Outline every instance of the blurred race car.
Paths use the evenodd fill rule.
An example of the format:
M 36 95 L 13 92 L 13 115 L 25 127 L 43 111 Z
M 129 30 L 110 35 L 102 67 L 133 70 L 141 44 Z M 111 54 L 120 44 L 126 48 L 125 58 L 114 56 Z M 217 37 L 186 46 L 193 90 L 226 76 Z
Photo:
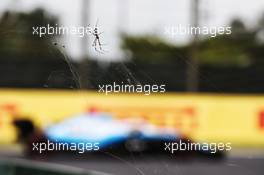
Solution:
M 149 152 L 160 151 L 163 142 L 176 141 L 181 137 L 172 130 L 167 129 L 163 128 L 159 128 L 155 126 L 141 121 L 135 120 L 119 120 L 115 119 L 110 115 L 106 113 L 86 113 L 71 118 L 48 128 L 44 131 L 47 138 L 53 142 L 62 143 L 74 144 L 83 143 L 92 143 L 95 147 L 99 147 L 100 151 L 108 151 L 112 150 L 120 152 Z M 97 150 L 98 148 L 92 149 Z
M 178 131 L 174 129 L 158 127 L 152 124 L 140 120 L 128 119 L 124 120 L 116 119 L 108 113 L 93 112 L 95 113 L 86 113 L 74 116 L 48 127 L 41 132 L 35 132 L 28 141 L 30 152 L 34 152 L 41 153 L 51 151 L 76 151 L 80 153 L 89 152 L 104 152 L 128 154 L 131 153 L 144 153 L 165 154 L 172 153 L 169 149 L 175 149 L 172 147 L 168 147 L 168 145 L 174 145 L 180 143 L 191 143 L 190 139 L 182 136 Z M 222 155 L 222 153 L 218 151 L 211 155 L 211 149 L 204 150 L 203 148 L 195 151 L 173 151 L 173 154 L 187 154 L 189 155 L 194 153 L 217 156 Z

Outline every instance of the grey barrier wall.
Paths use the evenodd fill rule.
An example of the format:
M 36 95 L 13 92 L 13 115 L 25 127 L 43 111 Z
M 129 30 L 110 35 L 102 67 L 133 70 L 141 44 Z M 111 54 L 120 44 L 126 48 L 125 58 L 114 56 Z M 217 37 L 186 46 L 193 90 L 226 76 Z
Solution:
M 90 171 L 80 168 L 73 167 L 50 163 L 48 163 L 33 161 L 21 159 L 0 159 L 0 175 L 110 175 L 108 174 L 102 173 L 94 171 Z

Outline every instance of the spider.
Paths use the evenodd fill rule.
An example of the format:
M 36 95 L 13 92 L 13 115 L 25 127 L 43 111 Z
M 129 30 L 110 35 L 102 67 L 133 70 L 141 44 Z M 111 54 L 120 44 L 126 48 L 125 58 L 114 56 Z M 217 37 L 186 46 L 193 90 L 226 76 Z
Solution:
M 102 45 L 103 45 L 100 40 L 100 35 L 104 32 L 100 32 L 99 34 L 98 27 L 98 21 L 97 19 L 96 24 L 93 31 L 90 33 L 95 37 L 93 42 L 92 45 L 97 52 L 102 53 L 107 52 L 102 49 Z M 99 46 L 99 50 L 98 48 Z

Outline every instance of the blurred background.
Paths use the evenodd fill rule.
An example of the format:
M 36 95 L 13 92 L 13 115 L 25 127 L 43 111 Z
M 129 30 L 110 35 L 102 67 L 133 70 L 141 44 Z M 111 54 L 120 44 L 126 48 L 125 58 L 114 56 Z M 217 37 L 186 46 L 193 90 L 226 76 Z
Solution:
M 91 159 L 73 163 L 77 156 L 64 159 L 60 157 L 51 161 L 72 166 L 118 174 L 127 174 L 126 168 L 131 169 L 131 174 L 216 174 L 262 174 L 264 170 L 261 166 L 264 161 L 264 75 L 264 1 L 252 0 L 231 1 L 221 0 L 113 0 L 1 0 L 0 9 L 0 151 L 2 157 L 24 158 L 18 140 L 19 134 L 11 122 L 18 118 L 29 119 L 40 128 L 44 128 L 71 116 L 93 109 L 110 112 L 117 118 L 134 117 L 136 110 L 138 118 L 143 118 L 156 125 L 176 128 L 195 141 L 218 142 L 231 142 L 234 146 L 224 162 L 211 163 L 200 161 L 186 161 L 185 164 L 163 160 L 163 165 L 153 158 L 148 159 L 147 163 L 137 160 L 117 161 L 111 164 L 109 161 L 101 162 Z M 126 94 L 109 97 L 98 93 L 98 85 L 109 84 L 114 82 L 130 84 L 166 84 L 166 92 L 163 96 L 155 95 L 148 98 L 142 95 Z M 91 35 L 82 37 L 75 35 L 47 35 L 41 38 L 32 34 L 32 27 L 45 25 L 62 26 L 85 26 L 98 27 L 104 53 L 96 51 L 92 44 L 95 38 Z M 215 27 L 232 26 L 232 35 L 219 35 L 214 38 L 204 35 L 167 35 L 166 28 L 180 25 Z M 193 127 L 194 122 L 197 126 Z
M 147 1 L 122 1 L 114 0 L 110 2 L 100 1 L 65 1 L 62 6 L 60 1 L 5 1 L 1 2 L 1 83 L 1 87 L 35 88 L 76 88 L 72 81 L 71 73 L 64 57 L 68 58 L 75 69 L 81 76 L 82 88 L 96 89 L 98 84 L 120 80 L 126 82 L 127 71 L 131 71 L 137 80 L 142 83 L 165 83 L 167 91 L 195 91 L 204 92 L 261 93 L 263 88 L 262 79 L 263 34 L 263 3 L 246 1 L 238 2 L 210 1 L 202 0 L 197 3 L 197 11 L 191 1 L 179 1 L 174 2 L 168 1 L 157 1 L 153 2 Z M 101 55 L 92 48 L 93 37 L 79 37 L 75 35 L 47 36 L 41 39 L 32 33 L 32 26 L 44 26 L 48 24 L 62 26 L 85 26 L 89 24 L 93 27 L 98 19 L 99 31 L 105 32 L 101 35 L 101 41 L 107 53 Z M 165 27 L 173 27 L 180 24 L 184 26 L 193 25 L 212 27 L 232 26 L 232 35 L 221 35 L 215 38 L 204 36 L 198 36 L 199 44 L 193 44 L 194 36 L 190 35 L 169 35 L 165 33 Z M 58 42 L 57 46 L 53 46 L 52 42 Z M 147 8 L 151 4 L 151 8 Z

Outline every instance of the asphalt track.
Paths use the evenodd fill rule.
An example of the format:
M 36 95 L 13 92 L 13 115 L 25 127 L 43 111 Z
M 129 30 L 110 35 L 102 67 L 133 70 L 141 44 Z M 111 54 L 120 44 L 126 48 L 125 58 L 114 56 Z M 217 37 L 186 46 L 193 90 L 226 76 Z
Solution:
M 58 158 L 48 161 L 51 162 L 55 162 L 61 164 L 99 171 L 116 175 L 264 175 L 264 158 L 227 158 L 224 160 L 219 161 L 211 160 L 198 159 L 176 160 L 171 160 L 171 159 L 156 157 L 158 158 L 141 158 L 140 160 L 136 158 L 128 160 L 120 158 L 99 159 L 87 160 L 81 160 L 76 157 L 73 159 L 65 159 L 61 160 Z
M 219 160 L 204 158 L 191 157 L 185 158 L 179 158 L 164 156 L 149 155 L 145 156 L 146 155 L 135 156 L 131 155 L 127 157 L 121 157 L 113 155 L 107 155 L 99 157 L 94 155 L 86 155 L 80 156 L 79 154 L 71 155 L 66 155 L 62 154 L 58 155 L 46 157 L 37 157 L 32 160 L 39 162 L 45 162 L 64 165 L 68 165 L 72 167 L 85 168 L 83 169 L 98 171 L 115 175 L 264 175 L 264 156 L 255 154 L 256 155 L 245 154 L 242 156 L 238 156 L 230 155 L 223 159 Z M 21 159 L 29 159 L 22 156 L 16 156 L 12 155 L 7 157 L 15 158 L 19 157 Z M 6 157 L 7 155 L 3 156 Z

